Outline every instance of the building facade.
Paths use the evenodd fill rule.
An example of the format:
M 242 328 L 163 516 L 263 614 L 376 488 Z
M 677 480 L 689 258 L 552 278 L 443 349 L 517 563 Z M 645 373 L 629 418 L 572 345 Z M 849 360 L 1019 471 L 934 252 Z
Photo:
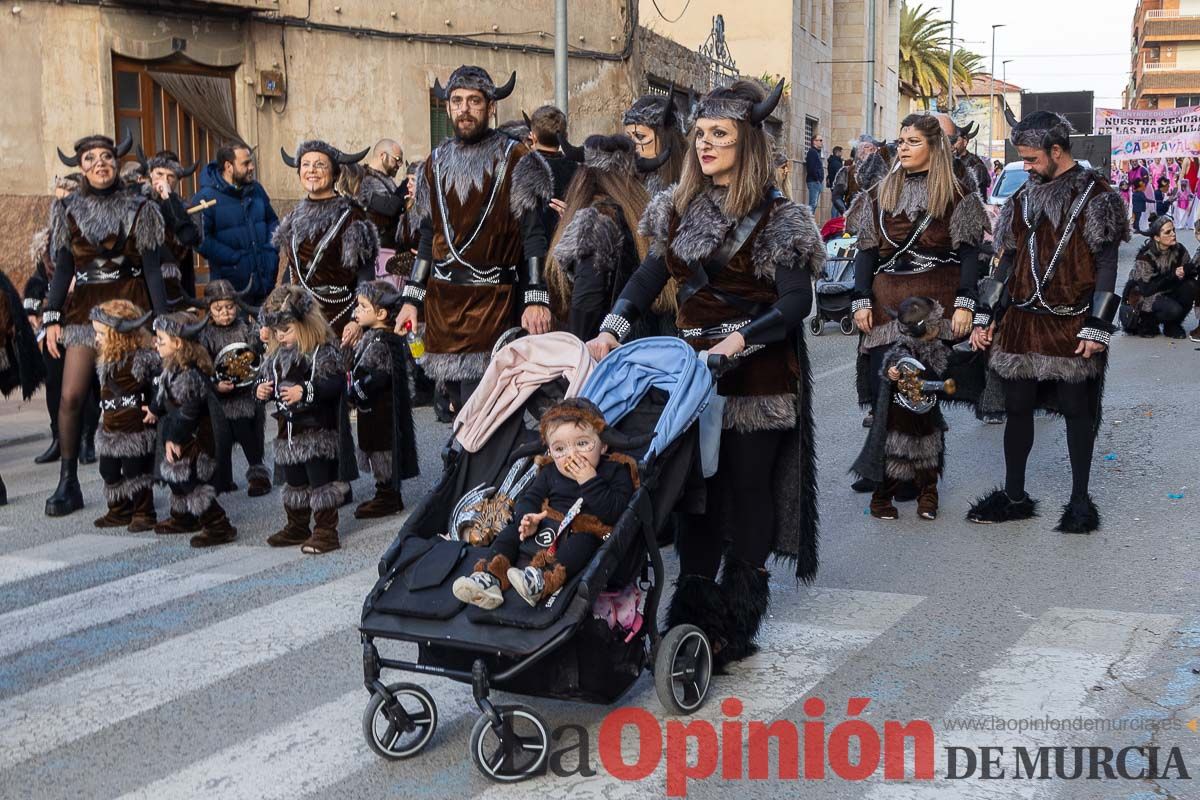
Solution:
M 1125 93 L 1124 108 L 1149 109 L 1181 108 L 1200 105 L 1200 0 L 1138 0 L 1134 12 L 1131 29 L 1131 77 Z

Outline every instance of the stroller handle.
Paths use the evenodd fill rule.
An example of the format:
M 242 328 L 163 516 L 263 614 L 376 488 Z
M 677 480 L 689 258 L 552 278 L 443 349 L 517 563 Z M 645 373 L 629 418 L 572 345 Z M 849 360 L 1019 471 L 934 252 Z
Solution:
M 706 357 L 706 365 L 715 379 L 718 379 L 737 367 L 744 358 L 762 349 L 764 345 L 747 345 L 742 352 L 732 357 L 719 354 L 709 353 Z

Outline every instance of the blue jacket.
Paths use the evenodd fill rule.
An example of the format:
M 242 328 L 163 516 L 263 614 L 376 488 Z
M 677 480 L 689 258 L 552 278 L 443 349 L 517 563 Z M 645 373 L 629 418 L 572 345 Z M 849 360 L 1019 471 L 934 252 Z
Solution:
M 820 151 L 814 147 L 810 147 L 806 155 L 806 182 L 824 182 L 825 177 L 824 166 L 822 160 Z
M 215 162 L 209 162 L 200 174 L 200 189 L 188 201 L 193 206 L 205 200 L 216 200 L 216 205 L 202 211 L 204 235 L 197 249 L 208 261 L 210 280 L 222 279 L 229 280 L 237 290 L 242 290 L 253 281 L 253 288 L 247 300 L 256 305 L 274 288 L 278 267 L 278 250 L 272 243 L 272 237 L 280 222 L 263 187 L 256 182 L 243 187 L 234 187 L 225 181 Z

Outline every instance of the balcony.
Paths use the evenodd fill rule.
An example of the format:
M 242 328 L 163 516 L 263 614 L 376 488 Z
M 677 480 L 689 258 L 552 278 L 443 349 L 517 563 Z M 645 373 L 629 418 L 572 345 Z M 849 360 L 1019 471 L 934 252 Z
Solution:
M 1159 11 L 1148 11 L 1140 32 L 1138 46 L 1151 41 L 1200 41 L 1200 14 L 1182 15 L 1177 11 Z
M 1137 82 L 1137 90 L 1139 95 L 1152 94 L 1200 94 L 1200 70 L 1191 69 L 1187 70 L 1177 70 L 1147 71 Z

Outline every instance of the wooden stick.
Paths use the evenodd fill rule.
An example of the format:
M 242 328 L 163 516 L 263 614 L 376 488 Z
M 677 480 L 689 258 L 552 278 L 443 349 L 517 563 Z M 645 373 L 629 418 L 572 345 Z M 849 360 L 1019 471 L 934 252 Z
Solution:
M 213 200 L 205 200 L 192 207 L 187 209 L 187 214 L 193 214 L 201 212 L 206 209 L 215 205 L 217 201 Z

